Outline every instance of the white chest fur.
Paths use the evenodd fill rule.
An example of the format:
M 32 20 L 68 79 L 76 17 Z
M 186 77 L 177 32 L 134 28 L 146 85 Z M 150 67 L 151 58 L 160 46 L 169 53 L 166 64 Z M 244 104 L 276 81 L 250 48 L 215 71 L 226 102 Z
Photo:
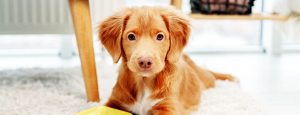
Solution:
M 135 103 L 131 105 L 127 105 L 129 110 L 130 110 L 135 113 L 141 115 L 147 115 L 150 113 L 148 113 L 151 108 L 163 99 L 156 99 L 154 100 L 150 98 L 150 96 L 152 92 L 147 88 L 146 88 L 142 94 L 138 97 L 137 102 L 135 102 Z

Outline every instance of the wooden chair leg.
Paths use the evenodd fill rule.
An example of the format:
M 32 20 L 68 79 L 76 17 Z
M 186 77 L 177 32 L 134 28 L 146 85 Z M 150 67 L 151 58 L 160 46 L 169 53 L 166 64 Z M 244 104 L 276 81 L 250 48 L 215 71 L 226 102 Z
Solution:
M 89 0 L 69 0 L 69 3 L 74 25 L 77 42 L 81 63 L 83 76 L 85 84 L 88 101 L 98 102 L 99 100 L 98 86 L 97 79 L 95 61 L 93 45 L 93 37 L 92 32 L 91 19 L 89 5 Z

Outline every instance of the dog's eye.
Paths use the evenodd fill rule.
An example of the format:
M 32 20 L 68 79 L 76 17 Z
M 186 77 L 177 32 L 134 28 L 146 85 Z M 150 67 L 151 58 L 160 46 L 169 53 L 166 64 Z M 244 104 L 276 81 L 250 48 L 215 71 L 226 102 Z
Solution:
M 129 41 L 136 40 L 134 33 L 129 33 L 128 35 L 128 39 L 131 40 Z
M 160 41 L 164 39 L 164 37 L 163 32 L 162 34 L 161 32 L 157 34 L 156 39 Z

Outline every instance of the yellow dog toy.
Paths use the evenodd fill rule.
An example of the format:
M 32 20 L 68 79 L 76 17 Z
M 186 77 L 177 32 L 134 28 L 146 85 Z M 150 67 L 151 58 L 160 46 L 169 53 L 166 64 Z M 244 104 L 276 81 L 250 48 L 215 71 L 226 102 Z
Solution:
M 101 107 L 96 107 L 85 110 L 74 115 L 132 115 L 131 113 L 123 111 L 108 107 L 104 106 L 99 106 Z

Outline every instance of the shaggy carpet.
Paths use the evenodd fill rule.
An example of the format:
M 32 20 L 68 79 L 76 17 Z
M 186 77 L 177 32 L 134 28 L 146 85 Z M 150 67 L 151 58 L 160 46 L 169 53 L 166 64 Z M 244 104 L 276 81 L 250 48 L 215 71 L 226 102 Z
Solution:
M 0 115 L 70 115 L 88 108 L 101 105 L 106 101 L 110 94 L 116 79 L 116 66 L 109 66 L 97 67 L 99 72 L 98 75 L 100 76 L 98 79 L 100 87 L 99 89 L 102 101 L 99 103 L 87 103 L 86 100 L 83 81 L 81 77 L 81 73 L 80 68 L 62 68 L 56 69 L 36 68 L 28 69 L 6 70 L 0 70 Z M 268 113 L 260 106 L 262 105 L 250 96 L 242 92 L 236 84 L 226 81 L 217 81 L 217 86 L 204 92 L 199 110 L 192 114 L 197 115 L 264 115 Z

